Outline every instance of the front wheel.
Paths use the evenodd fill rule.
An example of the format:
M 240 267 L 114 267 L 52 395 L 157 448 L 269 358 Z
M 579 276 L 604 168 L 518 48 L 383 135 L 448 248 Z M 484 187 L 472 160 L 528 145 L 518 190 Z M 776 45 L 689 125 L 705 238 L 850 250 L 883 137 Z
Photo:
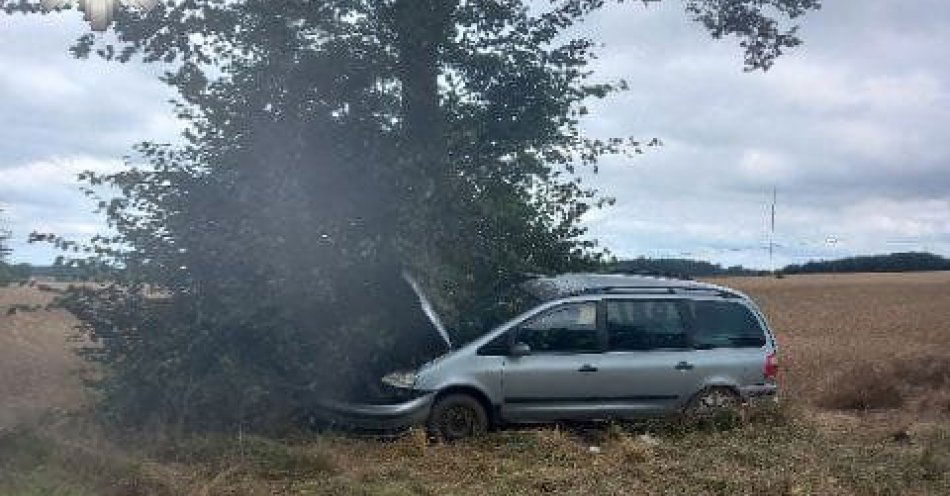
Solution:
M 464 394 L 450 394 L 438 400 L 432 409 L 427 426 L 430 435 L 439 439 L 450 441 L 481 435 L 488 431 L 488 416 L 486 410 L 478 400 L 471 396 Z

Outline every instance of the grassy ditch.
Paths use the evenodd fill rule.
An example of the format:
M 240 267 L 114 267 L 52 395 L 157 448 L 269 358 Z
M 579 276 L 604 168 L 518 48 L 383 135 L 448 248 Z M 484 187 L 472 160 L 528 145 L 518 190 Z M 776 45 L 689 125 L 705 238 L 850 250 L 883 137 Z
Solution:
M 552 426 L 536 429 L 505 430 L 471 441 L 452 444 L 429 443 L 419 432 L 389 441 L 327 435 L 305 434 L 278 440 L 232 434 L 169 437 L 155 433 L 135 438 L 114 436 L 77 417 L 52 418 L 0 434 L 0 494 L 102 495 L 363 494 L 499 494 L 946 494 L 950 489 L 950 423 L 934 423 L 897 436 L 891 431 L 832 425 L 805 412 L 774 408 L 750 413 L 745 419 L 701 425 L 674 423 L 592 426 L 568 429 Z

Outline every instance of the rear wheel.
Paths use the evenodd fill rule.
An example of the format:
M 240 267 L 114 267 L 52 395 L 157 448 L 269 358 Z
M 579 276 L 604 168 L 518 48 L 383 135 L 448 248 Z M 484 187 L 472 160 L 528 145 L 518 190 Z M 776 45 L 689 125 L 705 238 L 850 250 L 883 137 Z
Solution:
M 741 402 L 739 395 L 729 388 L 719 387 L 715 387 L 705 389 L 696 395 L 687 406 L 686 411 L 687 416 L 696 419 L 714 419 L 737 414 Z
M 453 441 L 459 439 L 481 435 L 488 430 L 488 416 L 486 410 L 478 400 L 466 394 L 450 394 L 438 400 L 432 409 L 427 426 L 429 432 L 431 436 L 447 441 Z

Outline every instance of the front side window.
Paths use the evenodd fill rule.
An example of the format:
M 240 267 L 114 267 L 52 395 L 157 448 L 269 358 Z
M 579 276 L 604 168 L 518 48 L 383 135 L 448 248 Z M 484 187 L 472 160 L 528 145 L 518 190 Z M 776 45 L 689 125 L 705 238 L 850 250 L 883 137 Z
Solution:
M 694 325 L 693 340 L 696 348 L 725 348 L 760 347 L 765 345 L 765 339 L 764 332 L 756 316 L 745 306 L 737 302 L 715 301 L 690 301 L 687 306 L 692 314 Z
M 596 302 L 584 302 L 582 303 L 572 303 L 559 306 L 529 320 L 521 326 L 518 336 L 519 340 L 529 346 L 533 353 L 556 352 L 572 352 L 579 353 L 600 351 L 596 313 Z
M 606 303 L 607 315 L 608 351 L 633 351 L 659 349 L 682 349 L 688 347 L 688 337 L 686 321 L 680 309 L 680 304 L 674 301 L 632 300 L 614 300 Z
M 509 341 L 509 333 L 505 332 L 496 337 L 478 349 L 476 354 L 483 356 L 503 356 L 508 354 L 510 350 Z

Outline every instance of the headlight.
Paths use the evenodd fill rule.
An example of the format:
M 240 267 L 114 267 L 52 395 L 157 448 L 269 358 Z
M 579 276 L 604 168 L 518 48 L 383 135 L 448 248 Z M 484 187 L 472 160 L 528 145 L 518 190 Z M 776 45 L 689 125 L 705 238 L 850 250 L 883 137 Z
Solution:
M 386 375 L 382 378 L 382 382 L 387 385 L 397 388 L 404 389 L 412 388 L 416 380 L 416 372 L 402 372 L 393 372 Z

